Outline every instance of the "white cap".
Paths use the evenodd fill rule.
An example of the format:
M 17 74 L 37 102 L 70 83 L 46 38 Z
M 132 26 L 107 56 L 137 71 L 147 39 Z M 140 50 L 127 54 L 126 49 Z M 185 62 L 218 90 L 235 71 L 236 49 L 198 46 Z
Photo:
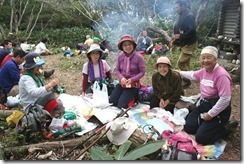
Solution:
M 207 46 L 203 48 L 201 52 L 201 55 L 207 53 L 213 55 L 217 60 L 218 56 L 218 49 L 216 47 L 212 46 Z

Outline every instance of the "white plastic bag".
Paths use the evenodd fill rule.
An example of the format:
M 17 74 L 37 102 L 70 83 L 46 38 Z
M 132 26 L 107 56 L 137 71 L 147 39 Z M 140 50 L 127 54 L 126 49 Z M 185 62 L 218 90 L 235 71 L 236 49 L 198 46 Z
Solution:
M 93 85 L 93 107 L 100 108 L 107 108 L 105 107 L 110 106 L 109 101 L 108 94 L 108 90 L 106 84 L 102 84 L 102 88 L 100 90 L 100 86 L 96 80 Z

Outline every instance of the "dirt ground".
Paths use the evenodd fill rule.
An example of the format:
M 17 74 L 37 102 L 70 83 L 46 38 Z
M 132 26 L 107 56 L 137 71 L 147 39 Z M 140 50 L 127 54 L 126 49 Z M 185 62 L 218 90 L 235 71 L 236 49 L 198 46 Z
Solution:
M 46 63 L 43 68 L 46 70 L 54 68 L 55 72 L 53 76 L 46 80 L 48 81 L 54 78 L 59 78 L 61 86 L 65 87 L 66 93 L 73 95 L 80 95 L 81 84 L 82 70 L 83 63 L 87 61 L 86 55 L 82 54 L 78 56 L 67 58 L 62 57 L 62 54 L 54 54 L 56 55 L 44 56 Z M 238 83 L 233 85 L 232 104 L 232 113 L 238 121 L 239 125 L 236 132 L 233 136 L 226 139 L 227 143 L 224 153 L 220 156 L 219 160 L 241 160 L 241 148 L 240 118 L 240 95 L 241 97 L 240 90 L 240 84 Z M 191 86 L 185 90 L 186 96 L 194 95 L 199 93 L 199 84 L 193 82 Z M 107 60 L 110 66 L 113 68 L 115 63 L 116 55 L 110 56 Z M 145 85 L 151 85 L 151 77 L 146 74 L 142 81 Z M 147 60 L 148 56 L 145 56 L 145 60 Z

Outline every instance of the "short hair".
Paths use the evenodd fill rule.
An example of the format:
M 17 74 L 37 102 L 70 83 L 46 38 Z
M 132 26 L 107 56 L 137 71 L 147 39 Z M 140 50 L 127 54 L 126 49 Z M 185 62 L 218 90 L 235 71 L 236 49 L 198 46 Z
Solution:
M 188 6 L 185 0 L 178 0 L 174 3 L 176 4 L 180 4 L 178 5 L 183 6 L 188 7 Z
M 13 52 L 13 56 L 15 57 L 20 56 L 20 58 L 21 58 L 25 57 L 27 53 L 21 49 L 15 49 Z
M 41 39 L 41 42 L 45 43 L 49 41 L 49 38 L 45 38 Z
M 3 45 L 4 46 L 5 45 L 9 45 L 7 44 L 11 43 L 13 42 L 11 40 L 4 40 Z
M 21 41 L 21 43 L 23 43 L 27 41 L 27 39 L 23 38 Z

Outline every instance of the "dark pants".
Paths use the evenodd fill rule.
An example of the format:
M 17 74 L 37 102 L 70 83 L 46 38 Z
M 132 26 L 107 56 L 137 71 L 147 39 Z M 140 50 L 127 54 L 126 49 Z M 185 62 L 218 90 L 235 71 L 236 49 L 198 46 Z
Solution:
M 160 99 L 156 96 L 154 95 L 151 100 L 150 103 L 150 109 L 154 108 L 155 107 L 159 107 Z M 170 111 L 173 115 L 174 112 L 175 104 L 169 104 L 164 108 L 166 111 Z
M 124 108 L 124 109 L 128 108 L 128 105 L 130 101 L 134 98 L 137 99 L 138 97 L 138 90 L 139 92 L 138 88 L 121 88 L 123 87 L 119 84 L 117 84 L 112 93 L 110 96 L 109 100 L 110 101 L 108 102 L 113 104 L 113 106 L 117 106 L 119 108 Z
M 214 144 L 214 142 L 220 139 L 226 135 L 225 126 L 228 121 L 230 117 L 231 111 L 231 105 L 230 105 L 223 111 L 218 115 L 211 120 L 209 121 L 204 121 L 204 120 L 200 118 L 200 114 L 203 113 L 207 112 L 214 106 L 218 99 L 213 99 L 210 101 L 204 100 L 200 100 L 200 105 L 198 106 L 187 116 L 186 121 L 184 128 L 185 131 L 190 134 L 195 134 L 195 138 L 198 143 L 203 145 Z

